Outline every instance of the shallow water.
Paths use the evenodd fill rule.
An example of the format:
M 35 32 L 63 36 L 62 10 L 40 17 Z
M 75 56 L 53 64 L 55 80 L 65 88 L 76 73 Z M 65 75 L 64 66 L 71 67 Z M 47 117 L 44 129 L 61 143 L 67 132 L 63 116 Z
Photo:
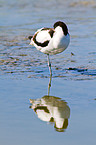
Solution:
M 0 3 L 0 73 L 0 135 L 0 144 L 4 145 L 19 144 L 24 145 L 29 144 L 52 144 L 56 145 L 60 143 L 62 144 L 71 145 L 69 144 L 75 145 L 96 144 L 96 124 L 95 126 L 96 118 L 96 27 L 96 0 L 75 0 L 73 1 L 69 0 L 65 1 L 61 0 L 46 0 L 48 1 L 40 0 L 35 1 L 31 0 L 21 0 L 17 1 L 17 0 L 11 1 L 13 0 L 4 1 L 6 0 L 1 0 Z M 54 56 L 50 56 L 52 64 L 52 70 L 53 74 L 51 82 L 50 92 L 48 92 L 48 85 L 50 81 L 49 71 L 47 65 L 47 56 L 38 51 L 32 46 L 29 45 L 29 41 L 27 38 L 28 36 L 33 34 L 38 29 L 42 27 L 52 27 L 57 20 L 64 21 L 68 26 L 69 32 L 71 36 L 71 41 L 69 47 L 62 53 Z M 35 103 L 31 105 L 29 99 L 34 99 Z M 49 95 L 53 100 L 52 102 L 45 96 Z M 60 129 L 55 126 L 62 126 L 66 128 Z M 32 108 L 32 105 L 35 106 L 36 109 Z M 37 114 L 35 113 L 37 109 Z M 60 98 L 58 101 L 58 97 Z M 63 124 L 65 121 L 65 125 Z M 57 115 L 56 117 L 55 112 Z

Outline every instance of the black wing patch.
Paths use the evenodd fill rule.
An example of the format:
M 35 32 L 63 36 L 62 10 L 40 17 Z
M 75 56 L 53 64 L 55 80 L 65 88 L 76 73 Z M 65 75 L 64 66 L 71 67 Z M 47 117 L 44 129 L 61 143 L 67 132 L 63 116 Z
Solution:
M 51 28 L 42 28 L 41 31 L 45 30 L 49 30 Z
M 50 29 L 49 33 L 51 37 L 52 38 L 55 31 L 53 30 L 55 29 Z
M 44 110 L 44 112 L 49 113 L 50 113 L 46 106 L 38 106 L 35 108 L 34 109 L 35 113 L 37 110 Z
M 37 37 L 38 32 L 34 35 L 33 39 L 34 43 L 39 46 L 44 47 L 48 46 L 49 40 L 45 41 L 46 42 L 41 43 L 36 40 L 36 35 Z

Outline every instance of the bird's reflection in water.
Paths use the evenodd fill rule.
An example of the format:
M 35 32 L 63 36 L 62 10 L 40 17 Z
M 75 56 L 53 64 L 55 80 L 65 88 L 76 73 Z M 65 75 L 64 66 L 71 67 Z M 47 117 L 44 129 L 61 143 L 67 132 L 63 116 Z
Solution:
M 41 99 L 30 99 L 30 103 L 33 104 L 29 107 L 32 108 L 37 115 L 39 119 L 41 119 L 43 121 L 50 122 L 50 124 L 54 124 L 54 129 L 55 127 L 56 131 L 60 132 L 64 132 L 67 129 L 68 125 L 68 120 L 70 116 L 70 109 L 66 102 L 62 100 L 61 99 L 61 98 L 53 96 L 49 96 L 49 92 L 51 84 L 51 81 L 49 81 L 48 91 L 48 95 L 43 96 Z

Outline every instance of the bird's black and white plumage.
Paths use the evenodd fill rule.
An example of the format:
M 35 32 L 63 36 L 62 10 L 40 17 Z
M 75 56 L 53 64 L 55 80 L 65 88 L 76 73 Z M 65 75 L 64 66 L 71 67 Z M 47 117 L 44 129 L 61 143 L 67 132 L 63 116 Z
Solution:
M 37 49 L 38 50 L 48 55 L 48 64 L 50 69 L 50 73 L 52 76 L 51 68 L 51 64 L 49 59 L 49 55 L 52 55 L 57 54 L 62 52 L 68 47 L 70 40 L 70 36 L 68 32 L 68 29 L 65 23 L 60 21 L 59 21 L 55 23 L 53 27 L 54 28 L 42 28 L 40 29 L 35 33 L 33 37 L 31 36 L 27 37 L 31 40 L 30 45 L 34 45 Z

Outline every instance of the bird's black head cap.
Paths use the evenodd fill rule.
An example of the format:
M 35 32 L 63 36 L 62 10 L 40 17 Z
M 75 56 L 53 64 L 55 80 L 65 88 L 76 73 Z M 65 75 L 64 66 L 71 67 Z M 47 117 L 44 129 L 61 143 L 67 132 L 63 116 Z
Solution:
M 54 29 L 59 26 L 61 27 L 63 31 L 65 36 L 68 34 L 68 29 L 65 23 L 60 21 L 56 22 L 54 25 Z

